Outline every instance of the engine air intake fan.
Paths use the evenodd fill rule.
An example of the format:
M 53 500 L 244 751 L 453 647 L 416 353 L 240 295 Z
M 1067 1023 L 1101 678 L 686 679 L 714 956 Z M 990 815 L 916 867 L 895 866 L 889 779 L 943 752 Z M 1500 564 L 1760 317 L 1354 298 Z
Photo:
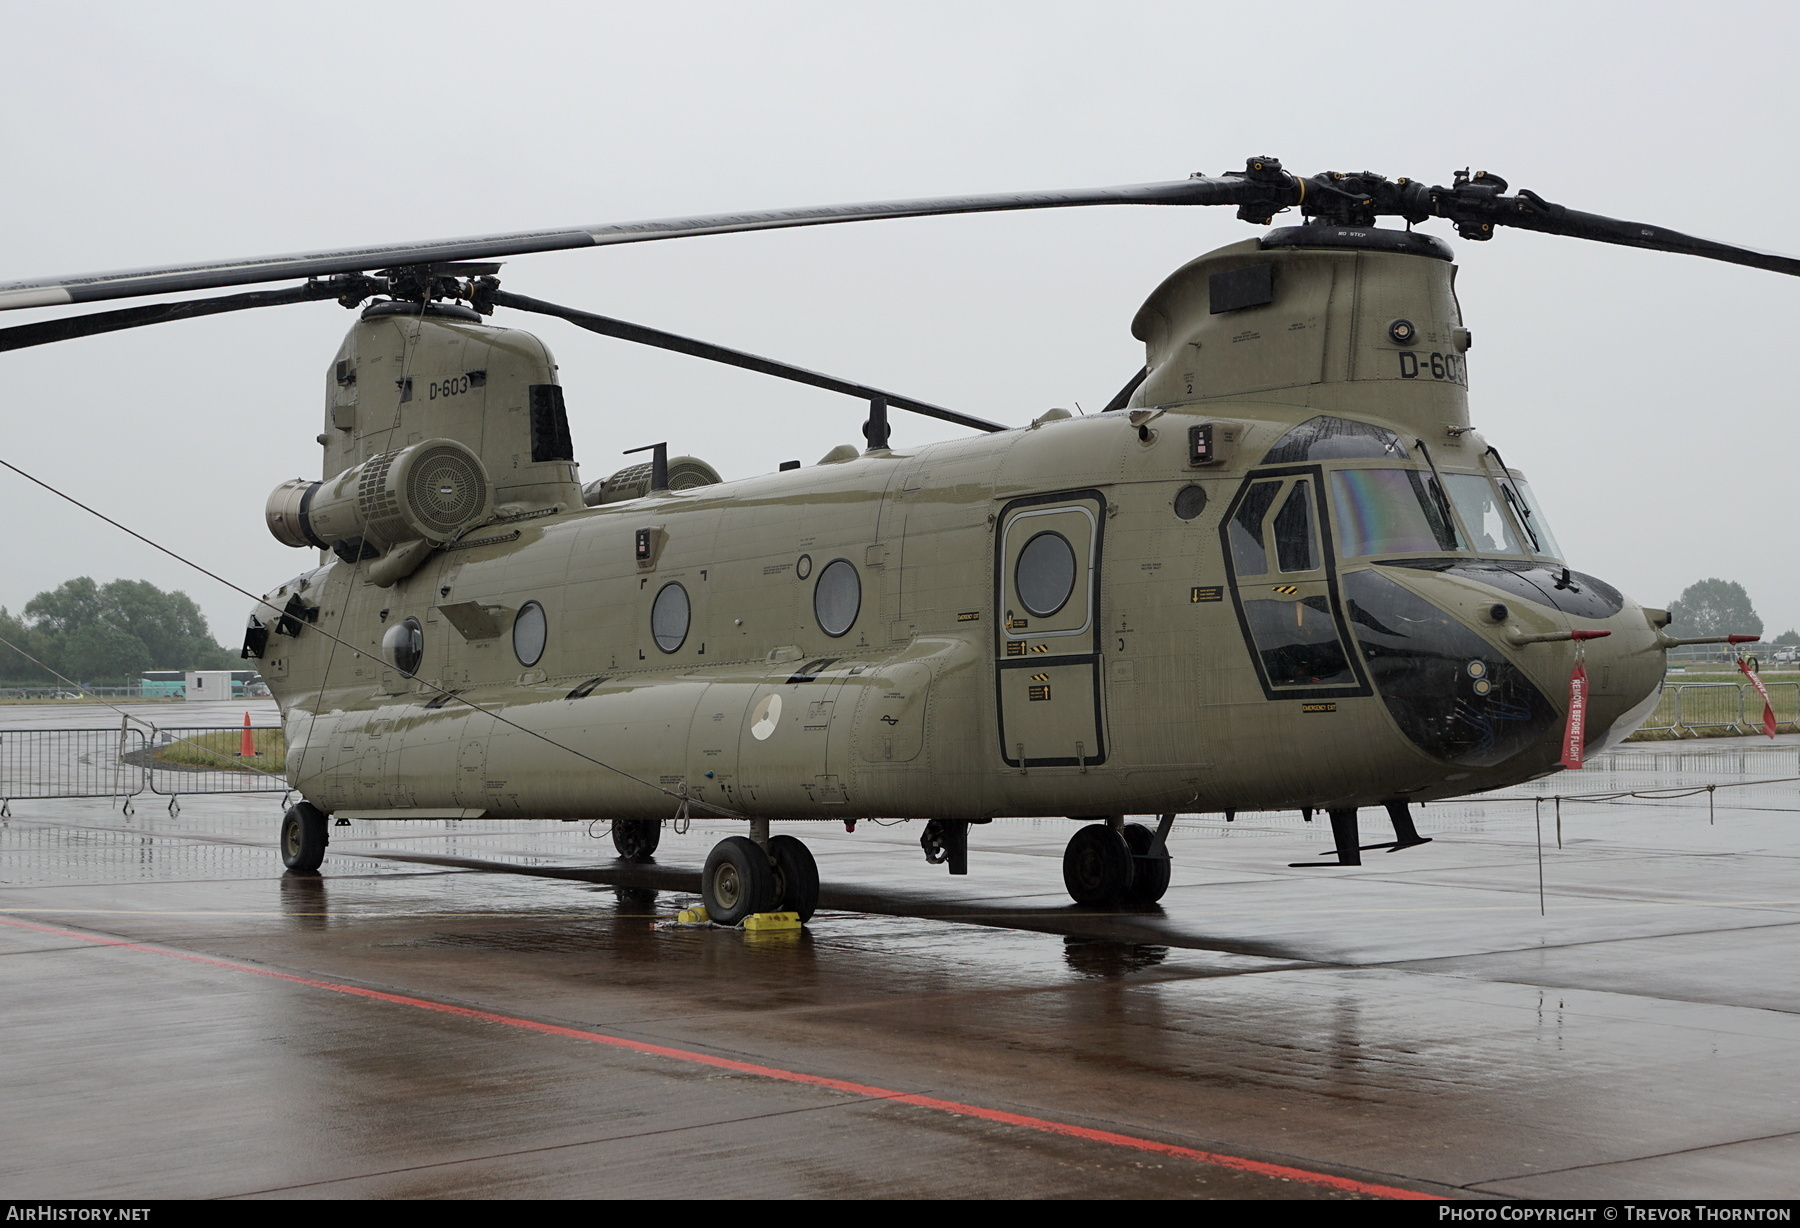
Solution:
M 270 497 L 265 514 L 271 533 L 285 545 L 331 548 L 360 540 L 369 553 L 380 553 L 402 542 L 422 541 L 434 546 L 447 543 L 467 528 L 486 520 L 493 511 L 493 489 L 480 458 L 468 447 L 449 439 L 432 439 L 372 458 L 322 483 L 298 479 L 279 485 Z
M 649 493 L 652 481 L 652 464 L 646 463 L 625 468 L 605 479 L 589 483 L 582 488 L 585 506 L 596 506 L 641 498 Z M 668 481 L 670 490 L 679 490 L 721 483 L 721 475 L 707 462 L 691 456 L 679 456 L 668 460 Z

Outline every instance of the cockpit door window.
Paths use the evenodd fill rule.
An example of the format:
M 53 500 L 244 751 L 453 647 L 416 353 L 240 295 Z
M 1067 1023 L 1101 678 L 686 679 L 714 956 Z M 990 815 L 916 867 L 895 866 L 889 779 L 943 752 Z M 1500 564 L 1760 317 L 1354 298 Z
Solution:
M 1284 573 L 1313 571 L 1318 567 L 1313 520 L 1313 483 L 1306 478 L 1292 482 L 1273 524 L 1278 569 Z
M 1224 519 L 1223 533 L 1233 598 L 1244 635 L 1266 695 L 1272 699 L 1352 696 L 1369 693 L 1362 665 L 1348 649 L 1349 637 L 1344 623 L 1319 466 L 1260 470 L 1249 475 Z

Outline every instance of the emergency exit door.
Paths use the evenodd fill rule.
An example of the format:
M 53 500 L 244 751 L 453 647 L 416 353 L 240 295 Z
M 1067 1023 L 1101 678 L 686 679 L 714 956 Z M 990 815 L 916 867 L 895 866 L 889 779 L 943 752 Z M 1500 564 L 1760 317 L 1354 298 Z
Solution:
M 1099 585 L 1106 500 L 1092 490 L 1015 500 L 1003 509 L 996 532 L 995 637 L 998 732 L 1003 762 L 1012 767 L 1087 766 L 1106 762 L 1107 754 L 1101 698 Z

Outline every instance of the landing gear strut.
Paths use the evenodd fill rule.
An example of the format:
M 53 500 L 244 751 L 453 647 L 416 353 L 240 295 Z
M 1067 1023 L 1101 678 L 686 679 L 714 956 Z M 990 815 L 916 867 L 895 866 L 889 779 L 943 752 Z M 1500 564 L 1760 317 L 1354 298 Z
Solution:
M 1395 832 L 1394 841 L 1360 845 L 1358 812 L 1355 807 L 1328 809 L 1334 840 L 1334 849 L 1319 855 L 1326 856 L 1336 853 L 1337 861 L 1290 863 L 1290 868 L 1317 868 L 1333 866 L 1357 866 L 1362 864 L 1361 852 L 1382 849 L 1393 852 L 1430 842 L 1432 838 L 1420 836 L 1410 814 L 1409 803 L 1402 801 L 1390 801 L 1384 805 Z
M 796 913 L 802 923 L 810 919 L 817 909 L 819 894 L 818 868 L 809 848 L 799 839 L 785 834 L 768 837 L 764 845 L 749 837 L 735 836 L 722 840 L 708 856 L 702 875 L 702 897 L 710 919 L 722 925 L 735 925 L 754 913 L 783 911 Z
M 920 843 L 929 864 L 947 864 L 949 874 L 956 875 L 967 875 L 968 821 L 932 819 L 927 824 L 921 836 Z

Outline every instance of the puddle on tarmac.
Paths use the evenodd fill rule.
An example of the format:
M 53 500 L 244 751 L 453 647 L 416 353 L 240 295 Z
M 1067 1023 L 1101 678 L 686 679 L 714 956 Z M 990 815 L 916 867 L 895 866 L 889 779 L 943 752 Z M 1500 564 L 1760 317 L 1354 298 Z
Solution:
M 1064 938 L 1064 956 L 1070 969 L 1080 976 L 1095 978 L 1116 978 L 1154 968 L 1165 963 L 1169 955 L 1169 947 L 1160 945 L 1096 940 L 1071 935 Z

